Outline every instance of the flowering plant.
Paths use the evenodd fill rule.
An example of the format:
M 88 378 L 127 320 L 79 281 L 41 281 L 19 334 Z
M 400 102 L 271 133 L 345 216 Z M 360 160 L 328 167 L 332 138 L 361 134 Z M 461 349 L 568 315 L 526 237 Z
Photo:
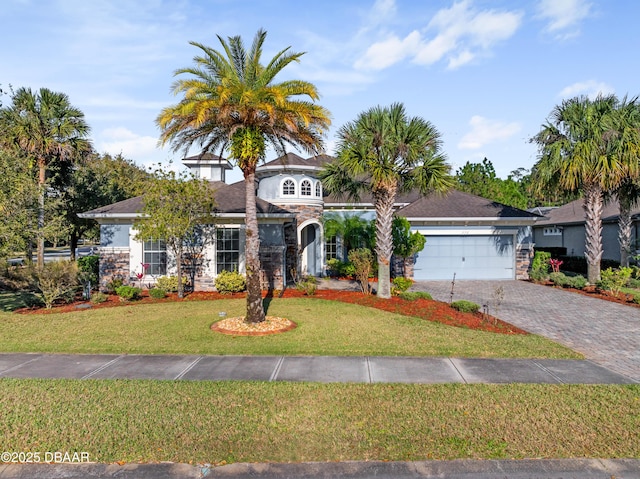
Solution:
M 142 271 L 138 273 L 136 273 L 136 276 L 140 283 L 140 287 L 142 287 L 142 280 L 146 273 L 146 271 L 149 267 L 150 265 L 146 263 L 140 263 L 142 267 Z
M 550 266 L 551 265 L 553 273 L 554 272 L 559 272 L 560 267 L 563 263 L 563 261 L 555 259 L 550 259 L 549 262 Z

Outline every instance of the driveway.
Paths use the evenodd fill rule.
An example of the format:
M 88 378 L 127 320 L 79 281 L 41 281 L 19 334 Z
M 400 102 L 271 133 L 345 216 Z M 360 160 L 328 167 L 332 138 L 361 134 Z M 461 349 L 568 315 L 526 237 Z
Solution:
M 460 281 L 455 282 L 453 300 L 469 300 L 481 305 L 488 305 L 490 314 L 532 333 L 541 335 L 565 345 L 583 354 L 589 359 L 611 370 L 627 376 L 640 383 L 640 308 L 622 305 L 563 290 L 522 281 Z M 452 281 L 419 281 L 411 289 L 415 291 L 427 291 L 437 300 L 449 302 L 451 297 Z M 503 293 L 503 300 L 498 305 L 496 299 L 501 288 Z

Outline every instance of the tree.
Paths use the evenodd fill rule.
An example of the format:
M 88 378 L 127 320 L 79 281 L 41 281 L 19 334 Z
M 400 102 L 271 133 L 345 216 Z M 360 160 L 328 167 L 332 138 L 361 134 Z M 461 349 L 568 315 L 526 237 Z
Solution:
M 440 151 L 441 145 L 440 135 L 431 123 L 419 117 L 408 117 L 402 104 L 397 103 L 387 107 L 374 107 L 360 114 L 356 120 L 345 125 L 338 131 L 337 159 L 326 166 L 321 175 L 325 189 L 338 196 L 358 200 L 363 192 L 372 192 L 376 215 L 376 252 L 378 260 L 378 297 L 390 298 L 390 262 L 393 248 L 392 227 L 395 200 L 398 192 L 418 188 L 423 193 L 434 191 L 444 192 L 454 184 L 449 174 L 449 167 Z
M 407 218 L 395 216 L 393 220 L 393 246 L 394 244 L 393 254 L 403 259 L 403 276 L 406 278 L 409 263 L 417 253 L 423 250 L 426 243 L 426 238 L 419 232 L 411 232 L 411 226 Z
M 143 198 L 143 206 L 139 217 L 134 221 L 134 226 L 137 231 L 136 240 L 164 240 L 169 251 L 175 257 L 178 283 L 178 297 L 182 298 L 184 294 L 184 287 L 182 282 L 185 244 L 191 242 L 202 224 L 212 224 L 215 205 L 214 191 L 206 180 L 190 178 L 184 173 L 177 175 L 172 171 L 166 171 L 158 167 L 154 179 L 148 182 Z M 202 242 L 206 239 L 201 237 Z
M 255 171 L 259 162 L 264 160 L 267 145 L 271 145 L 278 153 L 285 154 L 285 146 L 290 145 L 314 154 L 320 151 L 324 132 L 330 124 L 329 111 L 314 103 L 320 97 L 314 84 L 299 80 L 275 81 L 275 77 L 288 65 L 299 60 L 303 53 L 289 52 L 290 46 L 280 51 L 265 65 L 261 64 L 262 48 L 267 33 L 259 29 L 250 49 L 246 50 L 240 35 L 225 39 L 218 36 L 222 52 L 196 42 L 190 43 L 201 50 L 201 55 L 194 57 L 195 66 L 176 70 L 175 75 L 190 75 L 176 81 L 173 86 L 174 93 L 185 95 L 178 104 L 163 109 L 156 120 L 161 129 L 161 144 L 172 143 L 174 151 L 182 149 L 186 154 L 191 146 L 198 145 L 203 153 L 227 150 L 243 172 L 245 182 L 246 226 L 245 258 L 247 282 L 247 322 L 256 323 L 265 320 L 261 294 L 259 244 L 255 183 Z
M 561 105 L 555 107 L 549 119 L 532 141 L 539 145 L 540 157 L 534 168 L 534 182 L 539 188 L 553 185 L 570 192 L 579 191 L 583 196 L 583 207 L 586 215 L 585 234 L 585 255 L 588 266 L 588 281 L 595 284 L 600 278 L 600 262 L 603 254 L 602 239 L 602 225 L 603 193 L 616 188 L 627 177 L 635 175 L 638 168 L 637 162 L 625 161 L 628 156 L 626 149 L 633 147 L 630 143 L 618 140 L 626 133 L 616 129 L 615 110 L 624 107 L 626 100 L 622 103 L 613 95 L 604 96 L 600 95 L 594 101 L 582 96 L 563 101 Z
M 112 156 L 108 154 L 93 154 L 75 164 L 68 186 L 61 192 L 64 202 L 64 214 L 70 230 L 69 239 L 71 259 L 75 259 L 75 250 L 79 239 L 93 231 L 98 231 L 98 225 L 95 220 L 81 218 L 76 214 L 140 195 L 145 191 L 145 185 L 150 179 L 151 174 L 120 155 Z
M 67 95 L 42 88 L 36 94 L 27 88 L 19 88 L 13 96 L 11 105 L 0 110 L 0 128 L 3 132 L 4 142 L 18 147 L 26 157 L 34 161 L 38 174 L 39 199 L 37 225 L 37 266 L 42 269 L 44 262 L 44 251 L 45 205 L 47 194 L 47 173 L 51 167 L 74 162 L 91 151 L 91 145 L 87 137 L 90 130 L 81 111 L 71 105 Z
M 331 238 L 336 236 L 340 239 L 345 256 L 347 255 L 350 250 L 358 248 L 367 248 L 373 250 L 375 249 L 375 227 L 372 221 L 367 221 L 359 214 L 343 214 L 332 212 L 324 214 L 323 220 L 324 232 L 326 238 Z

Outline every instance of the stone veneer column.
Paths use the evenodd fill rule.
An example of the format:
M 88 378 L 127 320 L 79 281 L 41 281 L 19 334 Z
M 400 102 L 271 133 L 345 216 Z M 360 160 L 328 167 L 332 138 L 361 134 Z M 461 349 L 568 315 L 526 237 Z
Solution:
M 284 264 L 285 246 L 276 246 L 260 246 L 260 255 L 261 269 L 260 273 L 261 287 L 264 290 L 284 290 Z
M 534 253 L 534 246 L 531 242 L 527 244 L 522 244 L 517 246 L 516 253 L 516 279 L 520 279 L 524 280 L 529 279 L 529 274 L 528 274 Z
M 105 291 L 107 284 L 116 278 L 122 278 L 125 284 L 129 284 L 130 270 L 129 272 L 130 262 L 130 257 L 129 248 L 100 248 L 99 271 L 99 282 L 101 291 Z

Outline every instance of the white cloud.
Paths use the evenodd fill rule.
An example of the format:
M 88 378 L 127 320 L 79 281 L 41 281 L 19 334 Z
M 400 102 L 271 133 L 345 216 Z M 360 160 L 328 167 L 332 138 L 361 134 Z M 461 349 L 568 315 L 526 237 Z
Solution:
M 579 23 L 586 18 L 590 16 L 592 4 L 585 0 L 540 0 L 537 8 L 538 12 L 538 17 L 547 21 L 546 31 L 556 36 L 556 38 L 563 39 L 569 38 L 580 34 Z
M 489 53 L 496 44 L 513 36 L 521 24 L 523 14 L 521 12 L 489 10 L 479 11 L 473 7 L 471 1 L 464 0 L 453 4 L 451 8 L 439 10 L 426 27 L 424 32 L 435 31 L 435 36 L 431 37 L 416 30 L 402 38 L 395 34 L 387 34 L 387 39 L 372 44 L 361 59 L 354 64 L 356 68 L 375 70 L 383 69 L 410 57 L 417 64 L 430 65 L 444 58 L 448 58 L 448 67 L 453 69 L 473 61 L 477 56 Z
M 606 95 L 615 93 L 615 89 L 611 86 L 603 82 L 599 82 L 595 80 L 589 80 L 587 81 L 575 83 L 566 87 L 559 93 L 559 97 L 564 98 L 570 98 L 581 95 L 585 95 L 592 99 L 596 98 L 600 94 Z
M 508 139 L 520 131 L 521 125 L 515 122 L 507 123 L 489 119 L 476 115 L 471 118 L 469 123 L 471 130 L 462 138 L 458 144 L 458 148 L 473 150 L 481 148 L 487 144 Z
M 117 127 L 103 130 L 101 135 L 102 141 L 98 142 L 97 148 L 99 152 L 106 152 L 115 155 L 120 153 L 125 157 L 137 161 L 141 161 L 146 158 L 159 152 L 157 145 L 158 139 L 154 137 L 139 135 L 123 127 Z

